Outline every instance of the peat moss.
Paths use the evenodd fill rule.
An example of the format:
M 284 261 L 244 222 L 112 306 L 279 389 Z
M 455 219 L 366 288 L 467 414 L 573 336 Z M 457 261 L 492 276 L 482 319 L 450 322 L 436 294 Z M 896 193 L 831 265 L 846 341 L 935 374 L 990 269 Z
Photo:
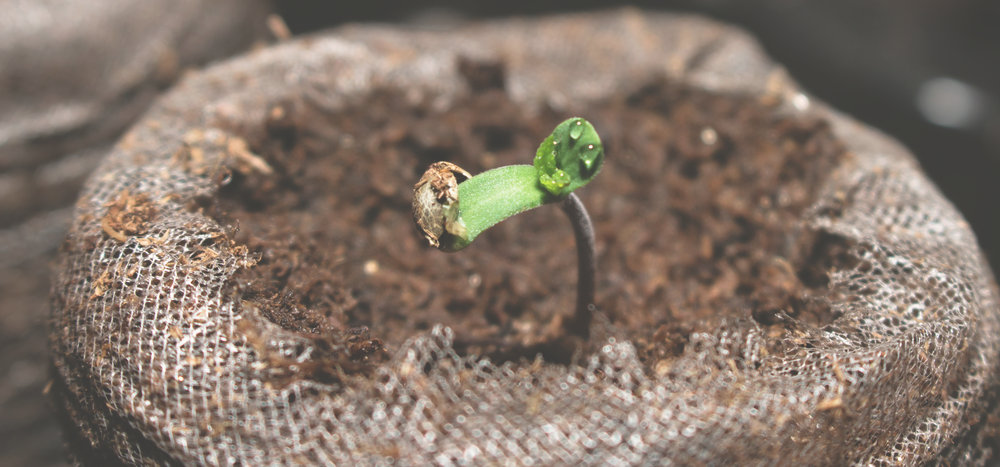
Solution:
M 445 254 L 425 246 L 410 217 L 411 187 L 430 163 L 447 159 L 474 173 L 505 164 L 529 163 L 540 140 L 569 113 L 546 110 L 530 112 L 512 101 L 502 88 L 502 66 L 459 63 L 474 91 L 443 109 L 418 93 L 382 88 L 353 105 L 331 114 L 300 100 L 273 103 L 266 125 L 256 134 L 242 135 L 273 170 L 270 174 L 235 172 L 211 210 L 220 221 L 240 227 L 233 237 L 259 255 L 260 261 L 234 278 L 235 293 L 276 324 L 326 342 L 344 362 L 376 362 L 408 338 L 439 323 L 453 327 L 458 351 L 502 359 L 533 359 L 539 352 L 549 361 L 568 361 L 575 350 L 560 325 L 574 309 L 576 261 L 571 228 L 557 208 L 543 207 L 500 224 L 459 254 Z M 824 299 L 828 271 L 851 261 L 841 238 L 805 231 L 799 221 L 825 178 L 845 152 L 824 121 L 781 114 L 770 104 L 743 97 L 712 94 L 663 80 L 574 111 L 594 123 L 606 145 L 607 159 L 602 175 L 579 193 L 595 221 L 598 253 L 597 305 L 618 329 L 630 335 L 648 366 L 680 354 L 691 332 L 710 329 L 722 317 L 751 318 L 779 333 L 790 323 L 820 326 L 834 319 Z

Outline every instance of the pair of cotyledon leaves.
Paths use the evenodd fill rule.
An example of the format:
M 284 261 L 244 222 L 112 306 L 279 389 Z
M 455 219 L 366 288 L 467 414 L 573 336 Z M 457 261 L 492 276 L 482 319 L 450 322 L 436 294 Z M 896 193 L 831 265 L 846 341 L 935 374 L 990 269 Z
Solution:
M 577 117 L 562 122 L 539 146 L 533 164 L 539 175 L 539 182 L 549 193 L 560 198 L 589 183 L 600 170 L 604 157 L 603 147 L 595 129 L 588 121 Z

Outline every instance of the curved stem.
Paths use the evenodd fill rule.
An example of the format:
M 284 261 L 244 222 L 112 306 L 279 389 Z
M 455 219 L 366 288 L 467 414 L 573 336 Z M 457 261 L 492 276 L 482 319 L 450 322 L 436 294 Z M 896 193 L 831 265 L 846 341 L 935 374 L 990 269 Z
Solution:
M 584 337 L 588 336 L 593 314 L 595 291 L 596 262 L 595 239 L 593 225 L 586 209 L 575 193 L 570 193 L 561 205 L 562 210 L 568 216 L 573 227 L 578 258 L 578 272 L 577 299 L 575 315 L 567 326 L 570 331 Z

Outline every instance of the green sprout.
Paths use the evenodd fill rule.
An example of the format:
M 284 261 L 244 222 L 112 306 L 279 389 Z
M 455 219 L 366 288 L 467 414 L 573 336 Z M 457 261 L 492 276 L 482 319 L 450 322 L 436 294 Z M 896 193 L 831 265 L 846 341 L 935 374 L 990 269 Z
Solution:
M 595 128 L 583 118 L 570 118 L 557 126 L 538 148 L 532 165 L 513 165 L 492 169 L 474 176 L 450 162 L 437 162 L 431 165 L 414 187 L 413 213 L 415 222 L 430 245 L 449 252 L 461 250 L 473 242 L 483 231 L 512 216 L 546 204 L 559 203 L 573 225 L 578 257 L 577 313 L 570 326 L 574 332 L 584 335 L 588 332 L 592 314 L 596 265 L 593 228 L 588 214 L 574 191 L 590 182 L 601 169 L 604 159 L 603 147 Z

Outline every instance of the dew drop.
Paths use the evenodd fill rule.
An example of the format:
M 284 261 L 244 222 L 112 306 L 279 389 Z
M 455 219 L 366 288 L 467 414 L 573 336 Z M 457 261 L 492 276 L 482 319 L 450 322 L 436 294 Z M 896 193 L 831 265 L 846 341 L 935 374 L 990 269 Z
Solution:
M 577 120 L 574 124 L 572 124 L 569 131 L 569 135 L 571 139 L 575 140 L 579 138 L 582 134 L 583 130 L 583 125 L 581 120 Z
M 580 158 L 586 168 L 586 169 L 590 170 L 593 166 L 599 155 L 599 151 L 594 144 L 588 144 L 585 149 L 581 152 Z

